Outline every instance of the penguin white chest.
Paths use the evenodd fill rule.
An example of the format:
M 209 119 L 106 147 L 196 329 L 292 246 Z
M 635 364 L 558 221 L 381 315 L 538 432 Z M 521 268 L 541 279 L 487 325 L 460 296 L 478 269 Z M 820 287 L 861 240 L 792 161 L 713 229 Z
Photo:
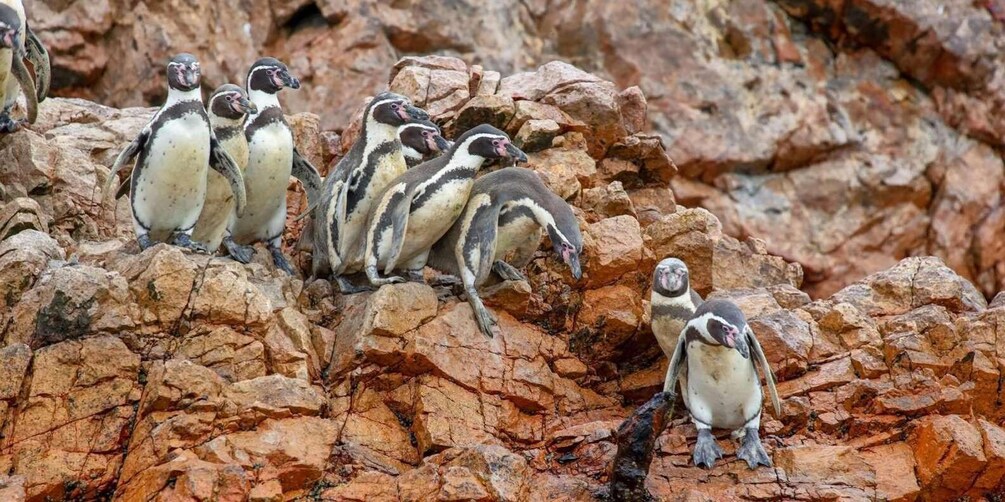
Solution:
M 156 234 L 177 229 L 187 229 L 194 225 L 204 204 L 210 149 L 210 128 L 204 117 L 196 113 L 189 113 L 165 123 L 157 130 L 151 140 L 142 165 L 137 165 L 134 174 L 136 180 L 135 191 L 131 194 L 134 216 L 142 224 Z
M 429 248 L 447 232 L 460 215 L 467 201 L 474 180 L 468 179 L 450 181 L 442 185 L 426 187 L 426 191 L 436 190 L 432 195 L 425 197 L 420 206 L 412 209 L 409 218 L 405 241 L 401 255 L 401 259 L 408 259 Z M 418 193 L 412 203 L 418 199 Z
M 285 220 L 286 191 L 292 171 L 293 153 L 293 137 L 288 127 L 281 123 L 274 123 L 256 130 L 249 142 L 248 164 L 244 174 L 246 193 L 246 206 L 245 213 L 235 224 L 232 232 L 237 242 L 247 242 L 272 237 L 271 233 L 276 233 L 275 227 L 282 211 L 282 219 Z
M 688 397 L 689 412 L 699 421 L 717 428 L 737 430 L 760 412 L 762 403 L 762 394 L 758 377 L 752 361 L 742 356 L 737 350 L 721 346 L 714 346 L 691 340 L 687 345 Z
M 507 255 L 513 251 L 528 245 L 528 241 L 532 241 L 535 250 L 540 244 L 542 237 L 542 230 L 540 226 L 534 219 L 527 216 L 520 216 L 498 227 L 494 260 L 500 260 L 510 262 Z
M 0 105 L 5 107 L 13 105 L 17 99 L 20 86 L 11 72 L 13 56 L 12 50 L 8 49 L 0 49 L 0 94 Z

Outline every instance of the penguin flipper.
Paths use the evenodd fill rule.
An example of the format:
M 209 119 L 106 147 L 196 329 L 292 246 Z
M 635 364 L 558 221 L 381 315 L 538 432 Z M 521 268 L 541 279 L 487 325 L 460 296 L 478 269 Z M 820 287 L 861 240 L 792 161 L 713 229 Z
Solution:
M 695 291 L 689 287 L 689 290 L 692 303 L 696 308 L 701 305 L 704 301 L 700 294 Z
M 491 197 L 484 194 L 478 194 L 470 200 L 461 221 L 462 232 L 455 249 L 458 270 L 460 271 L 466 287 L 478 287 L 489 277 L 495 257 L 498 232 L 499 207 L 492 202 Z M 471 275 L 466 277 L 465 270 Z
M 30 27 L 26 26 L 26 56 L 32 64 L 36 77 L 36 90 L 38 103 L 41 103 L 49 94 L 51 78 L 51 69 L 49 53 Z
M 323 182 L 318 170 L 294 148 L 293 153 L 292 175 L 301 182 L 308 196 L 309 207 L 304 213 L 309 214 L 317 207 L 320 202 L 320 194 Z
M 670 359 L 670 363 L 665 378 L 663 392 L 673 395 L 677 395 L 675 389 L 679 378 L 683 370 L 686 366 L 685 360 L 686 356 L 686 336 L 682 333 L 678 338 L 677 344 L 673 353 Z
M 751 348 L 753 353 L 755 365 L 759 365 L 765 377 L 776 417 L 781 418 L 781 406 L 776 387 L 775 377 L 762 348 L 758 340 L 752 330 L 747 325 L 746 333 L 748 344 Z
M 403 247 L 408 225 L 408 218 L 414 193 L 410 192 L 404 192 L 398 197 L 393 197 L 383 213 L 389 216 L 392 230 L 392 234 L 390 246 L 390 253 L 388 257 L 384 271 L 385 275 L 390 275 L 400 258 Z
M 243 176 L 242 172 L 233 159 L 220 144 L 214 136 L 211 141 L 210 167 L 219 173 L 227 179 L 230 185 L 232 191 L 235 196 L 235 208 L 237 216 L 242 216 L 244 212 L 246 201 L 246 193 Z
M 112 186 L 118 178 L 118 174 L 126 164 L 132 161 L 143 149 L 149 136 L 149 130 L 145 128 L 139 135 L 122 150 L 116 159 L 112 166 L 102 190 L 103 198 L 107 200 L 111 193 Z M 130 177 L 127 177 L 122 185 L 129 186 Z M 122 192 L 122 188 L 120 185 L 118 192 Z M 116 198 L 120 196 L 117 192 Z
M 22 89 L 26 99 L 27 107 L 27 119 L 29 123 L 34 123 L 37 118 L 39 100 L 36 88 L 35 82 L 28 70 L 22 58 L 15 54 L 12 59 L 11 70 L 14 76 Z
M 125 178 L 125 179 L 119 186 L 116 192 L 115 197 L 116 200 L 121 198 L 127 194 L 128 194 L 131 184 L 131 174 Z

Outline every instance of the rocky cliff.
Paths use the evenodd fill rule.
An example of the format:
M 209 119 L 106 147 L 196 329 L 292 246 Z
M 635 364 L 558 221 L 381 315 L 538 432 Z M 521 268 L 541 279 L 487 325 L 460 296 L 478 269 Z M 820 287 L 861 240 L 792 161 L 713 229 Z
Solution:
M 157 104 L 165 93 L 160 77 L 164 62 L 176 51 L 192 51 L 203 60 L 208 87 L 241 79 L 251 61 L 266 53 L 284 58 L 305 83 L 305 90 L 287 97 L 290 111 L 319 113 L 324 129 L 342 130 L 360 99 L 384 87 L 388 68 L 404 54 L 448 54 L 505 73 L 532 69 L 554 59 L 565 60 L 626 88 L 637 85 L 649 99 L 648 123 L 665 141 L 682 174 L 673 183 L 679 203 L 708 209 L 720 219 L 725 233 L 743 240 L 750 235 L 763 239 L 768 251 L 801 264 L 806 273 L 803 289 L 818 299 L 908 256 L 937 255 L 990 298 L 1005 285 L 1005 250 L 1000 233 L 1005 226 L 1005 170 L 1000 153 L 1005 126 L 998 112 L 1005 99 L 1002 47 L 1005 4 L 1000 0 L 944 2 L 940 0 L 659 0 L 514 0 L 449 2 L 350 0 L 39 0 L 29 10 L 36 30 L 53 51 L 56 92 L 121 107 Z M 443 104 L 456 109 L 457 99 Z
M 618 424 L 660 387 L 666 363 L 648 328 L 648 276 L 657 259 L 674 254 L 688 262 L 694 287 L 704 295 L 730 297 L 743 307 L 779 376 L 783 416 L 765 417 L 763 431 L 775 467 L 751 471 L 732 457 L 710 472 L 688 465 L 695 430 L 679 414 L 659 438 L 647 486 L 660 499 L 933 500 L 1000 495 L 1005 467 L 1005 436 L 1000 391 L 1005 334 L 1005 301 L 993 301 L 937 258 L 909 258 L 814 302 L 802 290 L 803 268 L 771 253 L 763 240 L 732 238 L 712 212 L 675 204 L 668 184 L 680 179 L 659 138 L 645 133 L 647 100 L 638 87 L 624 88 L 564 63 L 550 63 L 528 73 L 502 74 L 447 57 L 407 58 L 390 67 L 390 88 L 410 95 L 451 132 L 485 121 L 509 131 L 551 188 L 574 203 L 584 231 L 583 281 L 574 281 L 561 263 L 542 250 L 526 270 L 528 280 L 491 286 L 484 299 L 499 315 L 502 335 L 489 340 L 479 332 L 469 307 L 448 289 L 414 284 L 387 286 L 375 292 L 342 297 L 325 281 L 307 282 L 274 271 L 261 249 L 252 265 L 190 253 L 161 244 L 140 253 L 130 237 L 127 204 L 101 207 L 96 192 L 119 148 L 143 126 L 152 109 L 115 109 L 80 100 L 51 99 L 32 130 L 0 138 L 0 443 L 0 500 L 237 500 L 604 500 Z M 359 130 L 351 123 L 338 135 L 324 131 L 317 116 L 293 115 L 300 150 L 320 165 L 330 165 Z M 291 217 L 304 198 L 291 186 Z M 295 252 L 296 227 L 291 227 L 288 252 Z

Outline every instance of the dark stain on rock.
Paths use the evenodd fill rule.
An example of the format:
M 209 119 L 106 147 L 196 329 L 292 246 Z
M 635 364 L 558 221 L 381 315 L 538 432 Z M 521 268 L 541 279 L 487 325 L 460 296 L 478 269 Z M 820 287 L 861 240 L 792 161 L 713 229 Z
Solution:
M 90 298 L 79 304 L 75 303 L 71 297 L 62 291 L 57 290 L 54 294 L 52 301 L 37 313 L 36 318 L 33 349 L 39 348 L 82 336 L 87 332 L 91 321 L 89 310 L 94 305 L 94 299 Z

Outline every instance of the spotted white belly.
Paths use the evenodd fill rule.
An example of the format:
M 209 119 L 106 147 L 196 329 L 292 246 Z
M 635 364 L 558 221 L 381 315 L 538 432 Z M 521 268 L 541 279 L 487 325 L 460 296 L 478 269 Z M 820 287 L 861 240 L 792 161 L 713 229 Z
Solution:
M 235 199 L 231 186 L 226 178 L 214 170 L 210 169 L 207 176 L 207 187 L 204 207 L 195 226 L 192 237 L 196 241 L 205 244 L 211 251 L 219 248 L 227 226 L 232 218 L 235 207 Z M 247 142 L 242 133 L 238 134 L 226 140 L 221 142 L 221 146 L 228 152 L 242 171 L 246 170 L 248 162 L 249 151 Z
M 696 341 L 687 344 L 688 384 L 688 405 L 690 413 L 698 420 L 715 428 L 735 430 L 744 426 L 745 422 L 758 414 L 762 405 L 762 393 L 756 371 L 751 360 L 743 357 L 737 350 L 721 346 L 712 346 Z
M 355 208 L 353 214 L 347 215 L 347 219 L 341 229 L 338 243 L 339 253 L 343 258 L 344 273 L 358 272 L 362 269 L 365 247 L 365 239 L 367 232 L 368 215 L 378 196 L 399 176 L 408 170 L 403 155 L 399 152 L 383 156 L 378 163 L 368 186 L 366 193 Z
M 136 178 L 136 190 L 131 195 L 134 218 L 142 225 L 150 230 L 150 236 L 156 240 L 165 240 L 173 231 L 191 228 L 195 223 L 202 209 L 205 199 L 210 148 L 210 130 L 205 118 L 196 113 L 190 113 L 167 123 L 157 131 L 146 152 L 145 165 L 136 167 L 133 174 Z
M 249 159 L 244 175 L 246 194 L 246 206 L 244 215 L 235 221 L 231 229 L 232 236 L 239 243 L 246 244 L 274 237 L 281 234 L 285 224 L 286 192 L 292 170 L 294 140 L 289 129 L 282 124 L 277 123 L 258 129 L 249 143 Z

